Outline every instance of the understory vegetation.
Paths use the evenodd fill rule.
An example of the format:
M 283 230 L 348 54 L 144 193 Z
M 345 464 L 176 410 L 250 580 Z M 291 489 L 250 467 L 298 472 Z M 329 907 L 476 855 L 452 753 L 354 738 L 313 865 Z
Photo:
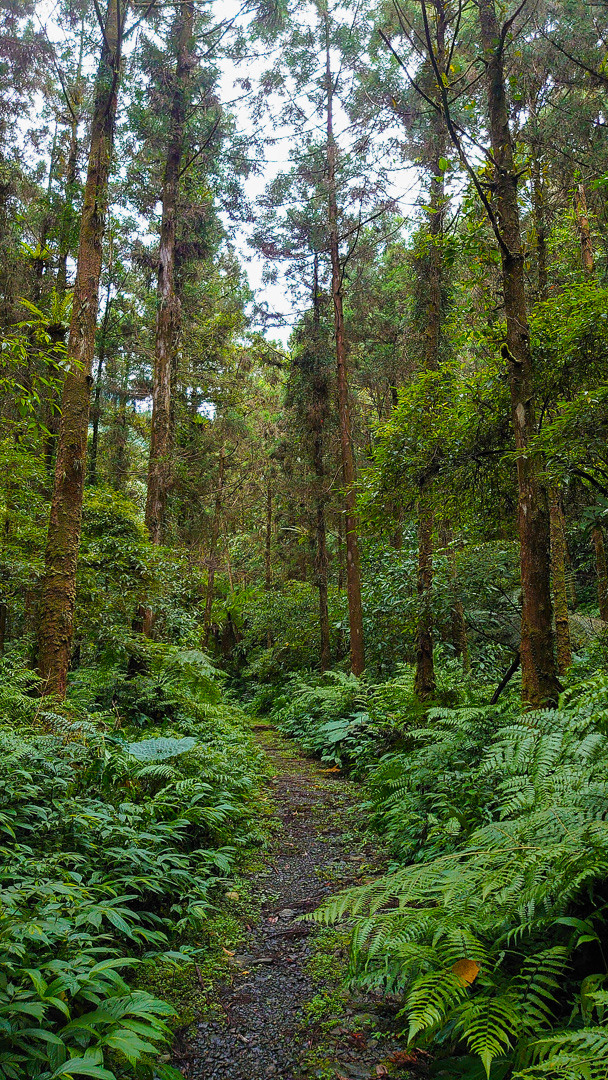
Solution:
M 0 671 L 0 821 L 2 833 L 0 944 L 2 975 L 0 979 L 0 1070 L 10 1080 L 89 1076 L 102 1080 L 131 1075 L 171 1080 L 182 1074 L 157 1056 L 172 1040 L 173 1005 L 145 988 L 155 980 L 154 968 L 190 965 L 206 956 L 212 916 L 242 853 L 263 841 L 255 793 L 261 770 L 238 708 L 222 702 L 221 679 L 202 651 L 151 644 L 145 652 L 146 673 L 121 678 L 117 670 L 93 670 L 75 679 L 73 699 L 64 705 L 38 697 L 34 673 L 14 661 L 3 660 Z
M 510 1077 L 601 1078 L 608 1068 L 608 1030 L 604 1027 L 605 987 L 608 753 L 607 674 L 599 674 L 564 690 L 557 709 L 522 712 L 514 697 L 492 705 L 483 700 L 483 684 L 457 678 L 448 665 L 441 681 L 450 704 L 415 705 L 412 669 L 378 685 L 334 672 L 308 682 L 292 680 L 270 714 L 282 729 L 324 760 L 342 764 L 365 781 L 371 826 L 388 846 L 392 864 L 387 875 L 337 896 L 314 916 L 327 924 L 348 916 L 352 928 L 350 978 L 357 987 L 381 990 L 399 1003 L 404 1038 L 437 1052 L 437 1075 Z
M 350 979 L 394 1005 L 412 1054 L 449 1079 L 608 1080 L 608 801 L 608 23 L 606 3 L 553 0 L 132 0 L 0 0 L 0 949 L 0 1076 L 10 1080 L 177 1080 L 169 1043 L 184 1017 L 183 986 L 194 976 L 205 994 L 205 966 L 237 911 L 223 903 L 265 835 L 264 765 L 251 739 L 251 718 L 267 717 L 306 752 L 365 785 L 366 815 L 391 857 L 387 874 L 331 901 L 317 916 L 350 936 Z

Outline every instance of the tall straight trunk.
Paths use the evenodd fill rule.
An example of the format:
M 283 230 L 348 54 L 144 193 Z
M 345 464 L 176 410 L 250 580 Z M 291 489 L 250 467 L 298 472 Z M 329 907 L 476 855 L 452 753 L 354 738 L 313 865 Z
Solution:
M 62 409 L 41 596 L 39 631 L 39 669 L 44 693 L 65 694 L 73 631 L 77 558 L 80 541 L 91 384 L 103 239 L 117 102 L 125 7 L 119 0 L 108 0 L 103 47 L 96 82 L 87 177 L 81 218 L 79 246 L 68 348 L 70 366 L 65 378 L 62 397 Z
M 84 19 L 81 24 L 79 55 L 74 92 L 66 93 L 66 101 L 70 114 L 70 132 L 68 158 L 65 176 L 65 194 L 59 232 L 59 248 L 56 289 L 62 297 L 67 290 L 67 263 L 70 245 L 70 235 L 72 223 L 72 215 L 76 198 L 77 165 L 78 159 L 78 127 L 80 120 L 80 111 L 82 99 L 82 89 L 81 85 L 85 32 Z
M 567 593 L 570 607 L 574 612 L 577 606 L 576 579 L 572 564 L 567 540 L 565 516 L 561 500 L 559 506 L 559 510 L 561 527 L 564 543 L 564 553 Z
M 107 288 L 105 306 L 100 337 L 93 406 L 91 410 L 92 430 L 90 453 L 89 483 L 94 486 L 97 482 L 97 470 L 99 435 L 99 424 L 101 416 L 101 396 L 103 369 L 105 358 L 107 333 L 112 304 L 111 291 L 111 278 L 109 278 Z
M 7 638 L 8 616 L 8 607 L 6 603 L 0 600 L 0 657 L 4 654 L 6 638 Z
M 592 541 L 595 548 L 597 580 L 598 601 L 600 616 L 602 620 L 608 622 L 608 573 L 603 531 L 600 526 L 595 525 L 592 531 Z
M 571 665 L 572 661 L 568 608 L 568 597 L 566 581 L 566 546 L 559 497 L 557 489 L 550 489 L 549 494 L 551 555 L 552 569 L 553 598 L 556 632 L 557 662 L 558 675 L 564 674 Z
M 325 506 L 327 501 L 323 438 L 323 426 L 329 410 L 328 391 L 327 381 L 321 378 L 318 370 L 313 377 L 312 383 L 314 424 L 312 451 L 312 462 L 315 475 L 316 533 L 315 574 L 319 598 L 320 662 L 321 672 L 327 670 L 331 663 L 330 631 L 328 601 L 328 574 L 329 560 L 327 544 Z M 313 330 L 315 345 L 315 358 L 318 366 L 321 362 L 319 270 L 318 254 L 315 253 L 313 261 Z
M 528 451 L 535 431 L 535 421 L 532 359 L 524 283 L 524 255 L 522 250 L 517 192 L 517 178 L 504 77 L 503 44 L 495 10 L 494 0 L 478 0 L 481 34 L 484 53 L 490 135 L 495 168 L 493 198 L 501 240 L 500 244 L 504 300 L 507 325 L 507 341 L 502 353 L 508 364 L 512 417 L 517 455 L 518 521 L 522 596 L 521 654 L 523 700 L 535 706 L 556 704 L 559 693 L 552 624 L 549 518 L 546 494 L 541 485 L 538 459 Z
M 561 503 L 559 487 L 551 487 L 548 492 L 550 527 L 550 545 L 552 594 L 555 628 L 558 676 L 564 674 L 571 665 L 572 659 L 568 603 L 567 575 L 566 570 L 567 550 L 564 518 Z M 537 257 L 537 294 L 540 301 L 546 300 L 548 292 L 547 255 L 545 202 L 539 158 L 535 145 L 532 157 L 532 185 Z
M 451 628 L 451 637 L 455 655 L 461 658 L 464 672 L 470 672 L 470 660 L 467 630 L 462 601 L 457 597 L 454 601 L 450 614 Z M 450 583 L 455 593 L 457 593 L 458 585 L 458 573 L 456 551 L 462 544 L 455 545 L 449 524 L 444 523 L 442 530 L 442 541 L 446 554 Z
M 265 543 L 265 590 L 270 591 L 272 584 L 272 563 L 271 559 L 272 551 L 272 521 L 273 499 L 271 481 L 269 476 L 267 479 L 266 504 Z
M 217 559 L 217 550 L 223 504 L 224 481 L 225 471 L 225 448 L 223 444 L 220 449 L 218 472 L 214 512 L 207 564 L 208 570 L 206 599 L 204 617 L 204 643 L 207 647 L 211 629 L 211 615 L 214 597 L 215 576 Z
M 78 127 L 79 119 L 78 115 L 73 115 L 70 124 L 70 140 L 66 172 L 65 195 L 65 205 L 62 213 L 59 237 L 59 250 L 56 287 L 59 294 L 63 296 L 67 290 L 67 262 L 69 253 L 71 220 L 71 212 L 75 198 L 75 189 L 77 177 L 78 142 Z
M 180 305 L 175 286 L 175 264 L 177 207 L 186 118 L 193 61 L 192 49 L 194 6 L 192 0 L 186 0 L 177 6 L 174 28 L 177 45 L 177 58 L 174 80 L 169 133 L 162 192 L 162 211 L 157 292 L 158 307 L 156 325 L 152 413 L 145 520 L 150 539 L 155 544 L 162 544 L 165 522 L 166 502 L 170 479 L 172 432 L 172 390 L 180 330 Z
M 546 299 L 548 288 L 548 268 L 547 231 L 544 196 L 540 162 L 535 148 L 532 158 L 532 165 L 531 169 L 534 222 L 536 238 L 537 284 L 538 299 L 542 300 Z
M 418 615 L 415 685 L 416 695 L 422 700 L 432 695 L 436 686 L 433 657 L 433 627 L 431 603 L 433 576 L 432 546 L 434 521 L 432 504 L 429 498 L 428 489 L 423 488 L 420 493 L 418 509 L 418 600 L 419 604 Z
M 575 210 L 579 231 L 583 269 L 587 278 L 591 281 L 595 276 L 595 266 L 585 189 L 583 184 L 578 184 L 575 195 Z M 592 531 L 592 537 L 596 558 L 596 570 L 598 597 L 601 618 L 608 621 L 608 582 L 606 568 L 606 558 L 602 528 L 596 525 Z
M 333 85 L 330 61 L 328 16 L 325 12 L 326 49 L 328 222 L 332 273 L 332 295 L 334 310 L 340 438 L 343 480 L 345 492 L 347 589 L 349 616 L 351 671 L 358 676 L 362 674 L 365 665 L 360 565 L 358 541 L 358 521 L 356 512 L 355 469 L 351 433 L 346 343 L 342 294 L 343 278 L 339 251 L 337 193 L 336 176 L 337 150 L 333 132 Z
M 589 221 L 585 189 L 583 183 L 577 185 L 575 196 L 575 209 L 580 237 L 582 261 L 585 274 L 589 278 L 594 277 L 595 269 L 593 247 Z
M 341 593 L 344 587 L 344 547 L 343 526 L 342 513 L 339 511 L 337 518 L 337 537 L 338 561 L 337 574 L 337 588 L 338 594 Z
M 442 326 L 443 321 L 442 300 L 444 269 L 443 245 L 444 205 L 444 184 L 440 161 L 446 150 L 447 134 L 442 113 L 434 113 L 429 125 L 427 150 L 430 169 L 430 190 L 428 224 L 428 260 L 424 282 L 426 290 L 426 320 L 424 334 L 424 369 L 431 372 L 439 367 Z M 432 606 L 431 601 L 433 582 L 433 505 L 429 482 L 422 479 L 417 507 L 418 523 L 418 584 L 419 604 L 417 634 L 415 689 L 419 699 L 429 698 L 434 692 L 436 684 L 434 666 Z M 436 56 L 440 70 L 444 71 L 446 15 L 443 0 L 434 0 L 436 15 Z
M 315 568 L 319 600 L 320 656 L 320 665 L 322 673 L 331 666 L 331 655 L 328 598 L 328 556 L 326 538 L 325 506 L 323 497 L 318 497 L 316 501 L 316 551 Z

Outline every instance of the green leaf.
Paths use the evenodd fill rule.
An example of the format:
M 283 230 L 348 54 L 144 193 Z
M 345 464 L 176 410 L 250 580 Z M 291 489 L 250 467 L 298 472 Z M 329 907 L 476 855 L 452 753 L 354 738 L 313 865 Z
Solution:
M 63 1077 L 68 1078 L 75 1076 L 85 1076 L 95 1078 L 95 1080 L 116 1080 L 115 1073 L 93 1062 L 90 1058 L 81 1057 L 69 1060 L 54 1071 L 49 1080 L 58 1080 Z

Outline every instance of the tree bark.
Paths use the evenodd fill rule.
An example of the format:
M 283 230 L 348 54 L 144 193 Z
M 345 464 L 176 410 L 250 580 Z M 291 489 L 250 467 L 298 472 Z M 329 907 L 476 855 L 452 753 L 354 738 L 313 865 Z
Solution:
M 70 237 L 76 192 L 78 153 L 78 129 L 82 99 L 81 79 L 85 32 L 82 19 L 78 64 L 74 90 L 66 99 L 71 116 L 68 158 L 65 177 L 65 195 L 59 231 L 59 250 L 56 287 L 60 296 L 64 296 L 67 290 L 67 263 L 70 245 Z
M 71 217 L 75 200 L 75 192 L 77 176 L 78 142 L 77 134 L 78 130 L 79 116 L 73 114 L 70 127 L 70 143 L 66 173 L 65 196 L 65 205 L 62 212 L 59 239 L 59 250 L 56 287 L 59 294 L 63 297 L 67 290 L 67 265 L 70 243 Z
M 204 615 L 204 643 L 206 648 L 208 644 L 211 630 L 211 615 L 214 597 L 214 589 L 217 555 L 217 549 L 220 527 L 223 502 L 225 467 L 225 448 L 223 444 L 220 449 L 218 472 L 214 512 L 207 564 L 208 570 L 206 599 Z
M 101 416 L 101 396 L 103 369 L 105 357 L 107 333 L 112 304 L 112 300 L 110 296 L 111 286 L 111 278 L 108 281 L 104 313 L 100 337 L 93 406 L 91 410 L 92 432 L 90 455 L 89 482 L 92 486 L 97 484 L 97 469 L 99 434 L 99 423 Z
M 342 470 L 345 495 L 347 586 L 349 616 L 351 671 L 357 676 L 362 674 L 365 664 L 359 547 L 358 542 L 358 521 L 356 512 L 355 471 L 351 434 L 347 356 L 343 308 L 343 278 L 339 252 L 337 191 L 336 178 L 337 150 L 333 132 L 333 84 L 330 61 L 329 34 L 329 19 L 325 12 L 326 49 L 327 135 L 327 164 L 328 218 L 332 276 L 332 295 L 334 310 L 338 400 Z
M 467 630 L 462 601 L 457 597 L 454 602 L 451 612 L 451 637 L 455 655 L 461 658 L 464 672 L 470 672 L 470 660 Z M 450 526 L 445 524 L 442 531 L 442 538 L 448 564 L 449 578 L 455 593 L 458 586 L 458 575 L 456 551 L 452 538 Z
M 431 603 L 433 576 L 433 511 L 427 488 L 422 488 L 420 495 L 418 509 L 418 609 L 415 690 L 419 699 L 424 700 L 434 693 L 436 685 L 433 656 L 433 625 Z
M 600 617 L 603 621 L 608 622 L 608 573 L 603 531 L 600 526 L 595 526 L 592 530 L 592 539 L 595 551 L 597 580 L 598 601 Z
M 442 112 L 435 112 L 429 121 L 425 156 L 429 170 L 428 253 L 423 284 L 426 291 L 426 318 L 424 330 L 424 344 L 423 365 L 425 370 L 433 371 L 439 368 L 443 313 L 444 263 L 443 250 L 444 207 L 445 201 L 443 173 L 439 163 L 446 151 L 447 133 Z M 432 606 L 431 599 L 433 580 L 433 539 L 434 527 L 432 499 L 428 480 L 422 478 L 420 486 L 420 496 L 418 502 L 418 586 L 419 602 L 417 636 L 415 687 L 417 695 L 422 699 L 430 697 L 435 689 Z M 432 0 L 435 9 L 436 59 L 441 72 L 445 66 L 445 47 L 446 13 L 443 0 Z
M 162 212 L 157 293 L 158 305 L 156 326 L 152 414 L 145 521 L 152 544 L 162 544 L 164 531 L 167 495 L 170 481 L 172 438 L 172 390 L 180 330 L 180 305 L 175 286 L 175 263 L 177 206 L 190 80 L 194 60 L 192 50 L 194 7 L 192 0 L 186 0 L 177 6 L 174 31 L 177 42 L 177 58 L 174 81 L 168 145 L 162 192 Z
M 554 488 L 549 491 L 551 555 L 552 567 L 553 601 L 556 627 L 557 667 L 559 676 L 564 674 L 572 664 L 572 658 L 568 609 L 568 599 L 566 581 L 565 546 L 565 538 L 558 494 Z
M 39 643 L 39 668 L 43 693 L 65 694 L 73 631 L 77 558 L 80 540 L 91 385 L 103 237 L 117 100 L 125 9 L 118 0 L 109 0 L 102 51 L 96 82 L 89 157 L 80 228 L 79 246 L 68 348 L 69 368 L 63 386 L 62 410 L 41 597 Z
M 323 436 L 325 422 L 329 412 L 328 389 L 327 381 L 321 377 L 321 373 L 317 370 L 313 373 L 311 390 L 313 398 L 312 464 L 315 475 L 316 538 L 315 562 L 314 567 L 319 599 L 320 664 L 322 673 L 331 666 L 331 655 L 328 598 L 328 577 L 329 559 L 327 545 L 325 510 L 327 499 Z M 313 325 L 315 360 L 317 366 L 321 364 L 321 353 L 319 273 L 318 255 L 315 251 L 313 262 Z
M 521 660 L 523 700 L 534 706 L 556 705 L 559 692 L 553 641 L 551 596 L 549 519 L 546 495 L 540 483 L 538 459 L 527 451 L 535 430 L 532 360 L 524 283 L 524 256 L 521 243 L 519 212 L 517 198 L 517 177 L 504 76 L 503 55 L 504 44 L 496 16 L 494 0 L 478 0 L 482 43 L 484 54 L 489 122 L 494 166 L 493 202 L 499 228 L 504 300 L 507 325 L 507 340 L 502 352 L 508 364 L 512 417 L 517 455 L 518 521 L 522 594 Z
M 593 247 L 584 185 L 582 183 L 577 186 L 575 197 L 575 210 L 580 236 L 582 262 L 585 275 L 591 279 L 594 275 L 595 269 Z
M 265 540 L 265 571 L 264 586 L 266 591 L 270 591 L 272 584 L 272 562 L 271 558 L 272 552 L 272 517 L 273 501 L 270 477 L 267 477 L 266 505 Z

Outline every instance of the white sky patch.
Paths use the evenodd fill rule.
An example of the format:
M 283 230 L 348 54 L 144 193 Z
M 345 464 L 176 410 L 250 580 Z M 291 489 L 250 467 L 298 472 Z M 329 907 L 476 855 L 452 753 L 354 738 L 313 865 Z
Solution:
M 302 311 L 302 297 L 299 302 L 285 276 L 286 267 L 279 265 L 276 283 L 264 280 L 269 261 L 254 250 L 248 242 L 254 227 L 230 222 L 227 213 L 222 213 L 223 218 L 246 272 L 257 302 L 277 317 L 270 320 L 266 332 L 269 337 L 285 343 Z M 270 63 L 269 55 L 280 51 L 279 45 L 258 56 L 254 51 L 242 62 L 222 58 L 219 88 L 220 101 L 235 116 L 237 131 L 251 135 L 253 145 L 254 126 L 249 103 Z M 290 154 L 294 146 L 294 131 L 278 118 L 285 100 L 275 94 L 269 100 L 267 117 L 268 137 L 263 158 L 244 183 L 247 200 L 254 208 L 270 181 L 293 165 Z M 392 152 L 392 160 L 382 162 L 388 177 L 385 199 L 394 199 L 405 221 L 411 219 L 419 199 L 420 189 L 417 169 L 401 160 Z M 49 38 L 61 52 L 72 34 L 66 34 L 58 19 L 59 5 L 53 0 L 43 0 L 37 4 L 36 23 L 45 27 Z M 307 119 L 302 129 L 321 135 L 325 132 L 325 117 L 316 112 L 305 87 L 298 90 L 295 81 L 292 87 L 293 99 L 300 104 Z M 222 22 L 234 19 L 236 26 L 245 26 L 252 16 L 242 14 L 243 3 L 238 0 L 217 0 L 215 10 Z M 335 132 L 338 142 L 347 151 L 357 134 L 336 98 Z M 378 135 L 375 151 L 380 157 L 402 133 L 396 128 Z M 100 33 L 96 48 L 85 49 L 84 72 L 89 75 L 96 69 L 101 41 Z M 298 16 L 303 23 L 316 19 L 314 7 L 302 4 Z M 151 242 L 150 224 L 142 219 L 142 241 Z M 246 94 L 238 83 L 245 78 L 250 79 L 253 88 L 251 94 Z M 318 68 L 311 78 L 314 84 L 325 63 L 325 55 L 320 53 Z M 133 50 L 135 39 L 135 34 L 126 43 L 125 56 Z M 331 66 L 338 71 L 341 58 L 333 53 Z M 39 116 L 43 107 L 42 95 L 34 110 Z M 124 110 L 126 104 L 123 97 L 119 102 L 119 112 Z M 345 22 L 350 15 L 344 10 Z

